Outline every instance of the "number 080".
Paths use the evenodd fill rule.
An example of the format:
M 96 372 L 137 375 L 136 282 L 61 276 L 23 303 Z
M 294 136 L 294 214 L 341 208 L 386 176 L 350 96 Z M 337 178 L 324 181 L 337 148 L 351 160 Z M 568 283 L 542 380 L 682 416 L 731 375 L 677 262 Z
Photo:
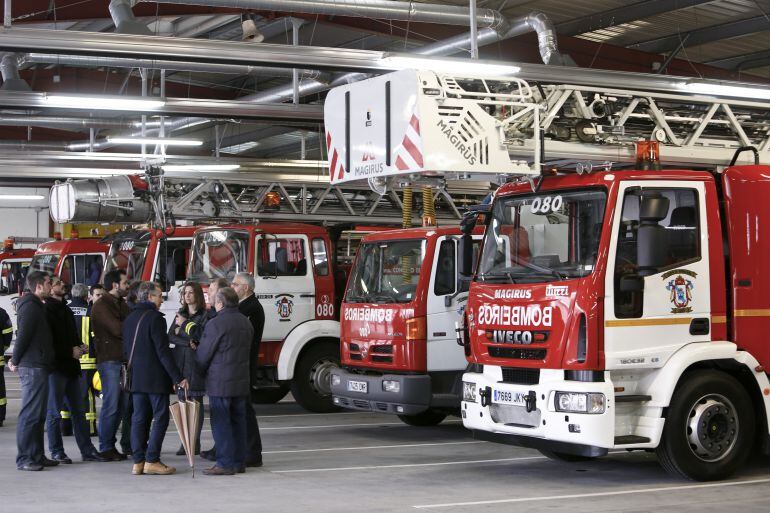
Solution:
M 318 317 L 330 317 L 334 315 L 334 304 L 326 303 L 316 305 L 316 312 Z

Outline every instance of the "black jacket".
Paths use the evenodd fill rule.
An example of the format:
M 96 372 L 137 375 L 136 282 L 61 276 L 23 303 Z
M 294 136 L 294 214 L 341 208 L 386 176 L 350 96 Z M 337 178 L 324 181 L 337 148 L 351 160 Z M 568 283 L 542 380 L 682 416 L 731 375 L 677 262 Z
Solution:
M 125 362 L 129 360 L 136 333 L 136 344 L 131 365 L 132 383 L 130 391 L 151 394 L 170 394 L 173 390 L 173 385 L 179 383 L 183 378 L 173 359 L 169 345 L 164 317 L 152 302 L 139 302 L 123 323 L 123 340 Z
M 259 351 L 259 345 L 261 341 L 265 322 L 265 317 L 263 308 L 260 302 L 254 294 L 240 302 L 238 307 L 239 311 L 249 319 L 253 329 L 253 336 L 250 350 L 249 361 L 250 366 L 249 368 L 251 385 L 255 387 L 257 380 L 258 359 Z
M 206 391 L 209 396 L 218 397 L 244 397 L 250 395 L 250 379 L 249 366 L 250 350 L 253 340 L 253 329 L 248 319 L 235 308 L 225 308 L 218 312 L 217 316 L 206 323 L 202 339 L 196 353 L 197 360 L 206 374 Z
M 26 294 L 17 301 L 17 337 L 12 356 L 12 361 L 15 365 L 23 367 L 42 368 L 52 370 L 54 362 L 54 350 L 52 330 L 49 324 L 45 307 L 43 301 L 33 294 Z
M 0 357 L 2 357 L 2 353 L 8 348 L 9 348 L 13 337 L 13 327 L 11 318 L 4 309 L 0 308 Z
M 80 366 L 79 361 L 72 357 L 72 348 L 81 345 L 78 335 L 74 314 L 67 305 L 65 301 L 50 297 L 45 300 L 46 311 L 52 331 L 55 357 L 54 370 L 67 376 L 74 377 L 80 374 Z
M 190 341 L 200 342 L 207 318 L 207 310 L 201 310 L 181 324 L 178 335 L 175 333 L 178 326 L 174 320 L 168 332 L 170 342 L 175 346 L 172 351 L 175 362 L 184 377 L 188 380 L 191 392 L 205 392 L 205 374 L 196 360 L 195 353 L 190 346 Z M 179 310 L 183 315 L 187 315 L 186 310 Z

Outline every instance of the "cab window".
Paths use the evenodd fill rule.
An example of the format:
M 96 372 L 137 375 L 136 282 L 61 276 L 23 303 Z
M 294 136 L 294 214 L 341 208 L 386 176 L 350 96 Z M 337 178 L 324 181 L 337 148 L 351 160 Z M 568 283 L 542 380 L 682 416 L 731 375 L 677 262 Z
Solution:
M 323 238 L 315 238 L 312 242 L 313 262 L 316 275 L 321 276 L 327 276 L 329 273 L 329 265 L 325 242 Z
M 99 283 L 101 276 L 103 264 L 103 259 L 101 255 L 68 255 L 65 259 L 60 270 L 60 277 L 63 282 L 68 285 L 72 285 L 76 283 L 81 283 L 90 286 Z
M 307 276 L 307 262 L 305 253 L 304 240 L 300 238 L 274 238 L 268 237 L 259 239 L 257 249 L 257 271 L 260 276 Z

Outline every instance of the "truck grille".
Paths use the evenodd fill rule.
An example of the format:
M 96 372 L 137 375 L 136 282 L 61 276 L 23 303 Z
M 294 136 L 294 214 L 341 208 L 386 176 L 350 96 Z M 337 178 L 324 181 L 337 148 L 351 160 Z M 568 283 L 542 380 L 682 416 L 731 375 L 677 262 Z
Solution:
M 349 343 L 349 359 L 353 361 L 362 361 L 369 360 L 375 363 L 393 363 L 393 356 L 394 350 L 392 344 L 386 344 L 372 345 L 368 347 L 368 353 L 367 357 L 364 357 L 360 345 L 356 343 Z
M 540 369 L 518 368 L 512 368 L 502 367 L 502 381 L 505 383 L 529 385 L 534 385 L 539 384 Z
M 547 352 L 546 349 L 529 349 L 521 348 L 503 347 L 491 346 L 488 348 L 490 356 L 498 358 L 505 358 L 525 360 L 545 360 Z
M 371 351 L 372 353 L 385 354 L 393 354 L 393 346 L 389 344 L 385 345 L 376 345 L 372 346 Z

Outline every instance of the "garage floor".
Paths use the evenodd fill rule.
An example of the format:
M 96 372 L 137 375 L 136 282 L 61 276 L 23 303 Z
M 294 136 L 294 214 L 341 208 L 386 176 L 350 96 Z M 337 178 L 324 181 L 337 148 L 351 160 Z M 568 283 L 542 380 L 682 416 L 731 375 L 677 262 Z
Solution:
M 616 511 L 630 512 L 728 510 L 746 512 L 767 512 L 770 508 L 770 458 L 756 460 L 731 481 L 716 483 L 694 483 L 668 477 L 651 454 L 621 452 L 590 463 L 569 464 L 550 461 L 535 451 L 471 440 L 458 419 L 449 419 L 435 428 L 413 428 L 390 416 L 362 413 L 308 414 L 291 401 L 258 408 L 263 442 L 265 466 L 234 477 L 191 476 L 185 458 L 173 455 L 179 445 L 175 431 L 167 433 L 163 461 L 178 468 L 177 476 L 132 476 L 130 463 L 76 463 L 31 474 L 15 471 L 15 430 L 20 394 L 17 376 L 6 372 L 9 414 L 0 432 L 0 479 L 2 512 L 53 512 L 167 511 L 368 512 L 414 511 L 421 510 L 453 513 L 511 511 L 587 512 Z M 66 437 L 65 447 L 72 458 L 79 456 L 72 437 Z M 208 419 L 204 427 L 204 449 L 212 445 Z M 211 465 L 199 459 L 199 470 Z

